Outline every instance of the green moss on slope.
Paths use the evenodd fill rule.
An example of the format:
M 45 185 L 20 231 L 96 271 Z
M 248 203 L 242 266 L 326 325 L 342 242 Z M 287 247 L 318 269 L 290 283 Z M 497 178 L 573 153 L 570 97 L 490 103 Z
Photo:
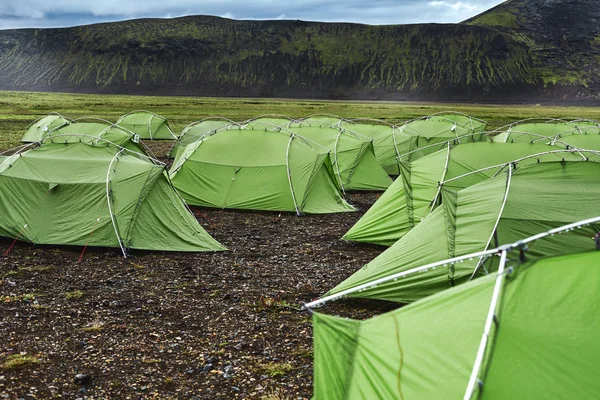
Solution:
M 480 16 L 470 21 L 469 24 L 471 25 L 494 26 L 510 28 L 518 28 L 517 21 L 517 17 L 514 13 L 509 10 L 501 10 L 491 13 L 487 13 Z

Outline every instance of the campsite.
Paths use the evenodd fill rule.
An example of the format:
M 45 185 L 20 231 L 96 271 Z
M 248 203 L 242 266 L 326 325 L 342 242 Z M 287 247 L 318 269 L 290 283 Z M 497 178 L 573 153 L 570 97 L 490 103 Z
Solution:
M 435 197 L 438 177 L 444 172 L 450 189 L 457 190 L 455 241 L 479 240 L 454 253 L 441 253 L 441 244 L 427 244 L 429 234 L 439 239 L 443 234 L 434 217 L 421 221 L 416 215 L 400 226 L 409 224 L 415 228 L 392 232 L 396 245 L 380 240 L 341 240 L 363 218 L 368 218 L 369 208 L 381 202 L 388 204 L 384 192 L 336 189 L 352 209 L 329 213 L 298 212 L 288 198 L 288 210 L 225 209 L 191 205 L 191 211 L 202 232 L 205 249 L 188 249 L 189 234 L 176 227 L 189 226 L 161 213 L 183 200 L 171 194 L 170 201 L 146 206 L 157 195 L 144 198 L 136 224 L 156 224 L 149 231 L 156 234 L 163 229 L 162 240 L 134 246 L 144 238 L 125 228 L 128 212 L 86 207 L 84 201 L 63 207 L 71 199 L 114 198 L 112 205 L 119 205 L 119 177 L 137 188 L 129 198 L 154 187 L 137 176 L 162 176 L 190 148 L 200 146 L 192 138 L 175 158 L 169 158 L 174 141 L 143 139 L 128 142 L 130 128 L 121 130 L 98 121 L 118 122 L 119 116 L 142 108 L 168 118 L 170 129 L 178 135 L 188 124 L 218 116 L 236 122 L 267 114 L 289 115 L 288 122 L 306 115 L 376 120 L 401 127 L 404 122 L 441 113 L 461 112 L 485 120 L 490 131 L 531 116 L 545 124 L 545 129 L 557 123 L 552 118 L 563 118 L 564 121 L 599 117 L 593 108 L 333 102 L 4 93 L 2 122 L 6 130 L 0 146 L 0 153 L 24 144 L 20 141 L 29 124 L 55 111 L 70 121 L 81 121 L 42 134 L 41 143 L 13 158 L 9 169 L 12 179 L 45 176 L 41 196 L 58 196 L 78 179 L 76 174 L 67 174 L 72 181 L 59 182 L 60 176 L 49 175 L 72 158 L 80 163 L 100 162 L 99 193 L 92 187 L 67 193 L 46 208 L 32 207 L 22 214 L 31 216 L 31 221 L 44 221 L 21 230 L 4 231 L 0 239 L 0 391 L 11 398 L 108 398 L 117 395 L 130 398 L 229 398 L 288 399 L 288 398 L 333 398 L 338 389 L 364 384 L 366 378 L 357 376 L 345 384 L 343 369 L 323 368 L 338 316 L 353 318 L 343 320 L 338 332 L 351 331 L 355 319 L 364 320 L 364 340 L 355 343 L 366 350 L 371 340 L 369 326 L 379 329 L 369 317 L 384 314 L 385 325 L 399 318 L 412 318 L 414 307 L 401 305 L 439 291 L 440 307 L 448 307 L 447 269 L 434 268 L 417 278 L 435 285 L 416 286 L 414 279 L 393 281 L 349 295 L 341 301 L 335 296 L 370 279 L 352 276 L 365 265 L 384 262 L 386 274 L 405 274 L 410 267 L 492 247 L 489 225 L 499 220 L 499 243 L 509 243 L 569 222 L 561 209 L 547 226 L 524 221 L 514 231 L 510 225 L 525 203 L 533 206 L 525 212 L 534 220 L 541 220 L 532 214 L 554 209 L 551 203 L 532 202 L 525 189 L 540 184 L 538 192 L 551 189 L 552 196 L 564 198 L 575 190 L 580 194 L 570 201 L 578 204 L 572 217 L 584 219 L 598 208 L 587 197 L 597 198 L 597 148 L 582 156 L 568 146 L 487 140 L 473 143 L 472 136 L 465 136 L 466 142 L 441 139 L 439 143 L 422 142 L 414 158 L 392 167 L 411 172 L 406 178 L 416 183 L 400 189 L 396 180 L 388 190 L 403 191 L 425 215 L 430 206 L 415 200 Z M 471 259 L 453 268 L 455 289 L 481 297 L 494 285 L 494 274 L 463 283 L 473 270 Z M 285 155 L 290 135 L 272 127 L 283 120 L 270 116 L 267 121 L 232 126 L 225 131 L 240 135 L 248 132 L 283 139 L 276 153 Z M 564 242 L 584 252 L 593 248 L 594 228 L 581 227 L 572 239 L 568 234 L 532 247 L 531 258 Z M 489 210 L 480 227 L 467 228 L 460 218 L 470 197 L 489 200 L 479 210 Z M 542 188 L 557 167 L 571 174 L 565 179 L 566 186 Z M 411 232 L 424 232 L 425 253 L 402 253 L 410 250 Z M 315 328 L 310 313 L 302 305 L 325 296 L 333 296 L 323 308 L 315 309 Z M 502 183 L 506 173 L 505 162 L 519 160 L 507 170 L 515 169 L 508 196 Z M 482 331 L 478 325 L 470 331 L 466 355 L 477 345 Z M 461 177 L 465 169 L 478 170 L 488 165 L 499 165 L 474 179 Z M 92 115 L 102 134 L 77 134 L 77 125 L 87 129 Z M 106 166 L 118 159 L 111 181 L 114 188 L 108 195 L 106 190 Z M 338 338 L 334 343 L 335 353 L 342 357 L 355 351 Z M 398 251 L 413 263 L 399 270 L 391 263 Z M 318 152 L 321 162 L 329 163 L 330 184 L 338 184 L 331 161 Z M 377 378 L 389 383 L 394 372 L 383 365 Z M 390 284 L 408 295 L 387 301 Z M 477 318 L 483 320 L 487 312 L 487 299 L 479 302 Z M 595 133 L 572 135 L 597 144 Z M 440 205 L 429 217 L 447 212 L 449 206 Z M 161 193 L 171 193 L 160 178 L 156 184 Z M 26 204 L 46 204 L 44 198 L 31 198 Z M 110 212 L 116 214 L 117 235 L 112 229 Z M 12 192 L 5 176 L 3 199 Z M 282 186 L 289 193 L 289 182 L 284 169 Z M 453 377 L 458 394 L 467 387 Z M 93 167 L 84 169 L 88 180 L 95 175 Z M 124 147 L 104 146 L 109 138 Z M 268 164 L 286 165 L 285 156 Z M 167 241 L 175 232 L 183 241 Z M 460 360 L 470 372 L 471 359 Z M 445 203 L 454 197 L 441 193 Z M 505 156 L 496 149 L 512 149 Z M 420 391 L 407 384 L 404 391 Z M 126 259 L 115 236 L 126 249 Z M 221 125 L 209 124 L 208 133 Z M 367 356 L 356 363 L 371 363 Z M 511 135 L 524 136 L 513 129 Z M 535 274 L 535 267 L 524 271 Z

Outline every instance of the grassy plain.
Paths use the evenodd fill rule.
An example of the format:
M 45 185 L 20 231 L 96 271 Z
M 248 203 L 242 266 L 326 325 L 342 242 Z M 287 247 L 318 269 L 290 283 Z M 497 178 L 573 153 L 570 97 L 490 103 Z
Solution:
M 600 119 L 600 109 L 595 107 L 565 106 L 468 104 L 359 101 L 297 100 L 285 99 L 226 98 L 102 95 L 0 91 L 0 149 L 5 150 L 17 146 L 25 128 L 34 120 L 51 112 L 58 112 L 69 118 L 78 118 L 86 116 L 100 117 L 115 122 L 121 115 L 134 110 L 145 109 L 167 117 L 172 128 L 178 134 L 185 125 L 207 117 L 220 116 L 239 121 L 265 114 L 280 114 L 295 118 L 317 114 L 333 114 L 348 118 L 357 117 L 382 119 L 391 123 L 399 124 L 407 120 L 442 111 L 458 111 L 488 121 L 488 128 L 492 129 L 520 119 L 540 117 L 576 119 L 577 118 Z

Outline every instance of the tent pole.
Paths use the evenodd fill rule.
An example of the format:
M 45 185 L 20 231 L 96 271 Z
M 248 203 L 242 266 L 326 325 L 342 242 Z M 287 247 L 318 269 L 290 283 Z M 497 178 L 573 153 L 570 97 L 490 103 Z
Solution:
M 299 216 L 303 215 L 299 209 L 296 198 L 293 186 L 291 175 L 291 171 L 289 163 L 289 155 L 292 142 L 295 136 L 296 135 L 292 133 L 289 138 L 286 150 L 286 166 L 289 184 L 295 210 L 297 215 Z
M 509 251 L 515 248 L 521 247 L 525 244 L 547 237 L 576 229 L 580 229 L 586 226 L 600 222 L 600 216 L 579 221 L 543 232 L 511 244 L 501 246 L 497 248 L 478 252 L 452 258 L 432 263 L 394 274 L 371 281 L 319 299 L 305 304 L 305 307 L 310 308 L 318 307 L 328 302 L 337 300 L 348 295 L 368 289 L 376 286 L 385 283 L 417 273 L 442 267 L 446 267 L 455 263 L 480 257 L 490 257 L 504 250 Z
M 339 168 L 337 152 L 339 140 L 342 133 L 341 129 L 336 136 L 336 140 L 334 146 L 334 162 L 339 182 L 340 182 L 341 189 L 344 195 L 346 194 L 345 191 L 344 184 L 343 184 Z
M 153 114 L 152 113 L 148 123 L 148 131 L 150 139 L 153 140 L 154 138 L 152 136 L 152 127 L 151 122 L 152 124 L 152 119 L 153 119 L 155 115 Z
M 480 343 L 472 371 L 463 400 L 470 400 L 475 392 L 475 386 L 478 382 L 481 386 L 483 383 L 478 378 L 483 363 L 486 350 L 490 337 L 493 323 L 497 320 L 497 315 L 498 307 L 501 291 L 505 278 L 505 267 L 507 259 L 507 249 L 503 249 L 501 254 L 499 267 L 487 316 L 482 337 Z
M 114 215 L 112 211 L 111 200 L 111 191 L 112 193 L 111 186 L 110 175 L 112 170 L 112 166 L 119 156 L 123 153 L 124 149 L 120 150 L 113 158 L 110 163 L 107 171 L 106 182 L 106 193 L 109 213 L 113 227 L 115 231 L 116 236 L 124 258 L 128 258 L 126 252 L 119 234 Z
M 447 150 L 447 155 L 445 163 L 445 166 L 440 180 L 438 185 L 438 189 L 436 194 L 431 204 L 430 210 L 429 213 L 430 213 L 434 210 L 435 206 L 436 203 L 440 195 L 444 180 L 448 170 L 451 148 L 450 144 L 448 141 Z
M 398 166 L 398 172 L 400 172 L 400 169 L 398 165 L 399 161 L 400 156 L 395 135 L 397 127 L 394 125 L 392 125 L 392 136 L 394 147 L 395 152 L 396 156 L 394 161 L 395 161 L 397 166 Z
M 497 231 L 496 231 L 503 213 L 507 200 L 511 184 L 512 174 L 513 168 L 513 164 L 509 164 L 509 166 L 505 192 L 499 213 L 493 228 L 490 236 L 484 249 L 487 250 L 489 247 L 491 242 L 495 235 L 497 235 Z M 484 260 L 480 258 L 469 280 L 473 279 L 473 278 L 481 266 Z
M 458 262 L 469 260 L 478 257 L 487 257 L 492 256 L 498 252 L 497 249 L 494 249 L 452 258 L 424 265 L 371 281 L 345 290 L 335 294 L 329 295 L 308 303 L 304 306 L 311 308 L 318 307 L 326 303 L 340 299 L 348 295 L 366 290 L 388 282 L 400 279 L 418 273 L 436 269 L 440 267 L 447 267 Z

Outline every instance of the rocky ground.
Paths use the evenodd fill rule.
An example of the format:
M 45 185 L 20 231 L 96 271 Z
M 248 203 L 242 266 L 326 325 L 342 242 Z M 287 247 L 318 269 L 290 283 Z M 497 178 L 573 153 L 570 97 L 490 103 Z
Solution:
M 117 249 L 88 249 L 79 263 L 80 247 L 38 246 L 18 242 L 6 257 L 0 257 L 0 399 L 64 398 L 75 399 L 125 398 L 129 399 L 152 398 L 214 399 L 218 398 L 291 399 L 310 398 L 312 390 L 312 337 L 310 315 L 297 309 L 301 303 L 322 294 L 380 253 L 383 248 L 345 242 L 338 239 L 378 197 L 377 193 L 349 194 L 349 200 L 360 208 L 361 212 L 299 217 L 291 214 L 193 209 L 196 216 L 209 233 L 229 248 L 228 252 L 195 254 L 160 252 L 136 252 L 125 260 Z M 390 306 L 353 301 L 326 306 L 323 312 L 363 317 Z M 8 239 L 0 239 L 0 249 L 3 254 L 13 242 Z

